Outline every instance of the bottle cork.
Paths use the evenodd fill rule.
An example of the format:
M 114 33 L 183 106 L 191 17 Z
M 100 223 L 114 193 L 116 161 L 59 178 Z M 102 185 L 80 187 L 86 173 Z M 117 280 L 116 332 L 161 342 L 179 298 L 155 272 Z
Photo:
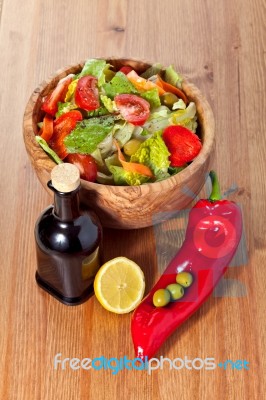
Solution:
M 80 174 L 79 170 L 75 165 L 68 163 L 62 163 L 53 168 L 51 175 L 52 184 L 55 189 L 60 192 L 67 193 L 73 191 L 79 187 L 80 183 Z

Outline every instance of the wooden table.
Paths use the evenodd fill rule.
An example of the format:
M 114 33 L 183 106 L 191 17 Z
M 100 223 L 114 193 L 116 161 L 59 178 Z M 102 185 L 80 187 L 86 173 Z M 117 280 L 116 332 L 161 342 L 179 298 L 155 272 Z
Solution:
M 262 1 L 174 0 L 91 0 L 61 1 L 45 0 L 0 0 L 0 28 L 1 80 L 0 103 L 1 135 L 1 240 L 0 263 L 1 269 L 0 398 L 4 400 L 141 399 L 263 399 L 265 391 L 265 288 L 266 282 L 264 270 L 265 256 L 265 147 L 265 33 L 266 11 Z M 169 369 L 166 363 L 164 369 L 151 372 L 123 370 L 114 376 L 111 370 L 90 370 L 54 369 L 54 356 L 60 352 L 63 358 L 123 357 L 134 358 L 130 334 L 130 315 L 114 315 L 104 310 L 94 297 L 82 306 L 70 308 L 61 304 L 37 287 L 34 277 L 36 267 L 33 231 L 37 216 L 51 201 L 35 176 L 25 152 L 22 136 L 22 118 L 25 105 L 31 93 L 38 83 L 62 66 L 92 57 L 107 56 L 133 57 L 162 62 L 166 65 L 172 63 L 204 92 L 213 107 L 216 121 L 216 149 L 214 166 L 219 175 L 223 192 L 232 189 L 229 198 L 238 202 L 242 206 L 245 229 L 245 241 L 232 268 L 228 269 L 225 297 L 211 297 L 194 316 L 174 333 L 157 355 L 171 358 L 214 358 L 216 363 L 228 360 L 247 360 L 249 369 L 236 370 L 229 365 L 226 370 L 218 366 L 213 370 Z M 162 269 L 161 238 L 166 233 L 163 227 L 128 232 L 105 230 L 105 260 L 120 255 L 132 258 L 144 269 L 148 290 Z

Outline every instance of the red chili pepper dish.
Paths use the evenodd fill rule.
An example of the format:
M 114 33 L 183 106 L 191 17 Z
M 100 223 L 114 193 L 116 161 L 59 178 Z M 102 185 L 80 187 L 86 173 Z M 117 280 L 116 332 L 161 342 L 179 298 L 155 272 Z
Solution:
M 136 356 L 142 359 L 153 357 L 160 347 L 173 332 L 194 313 L 209 296 L 226 270 L 237 249 L 242 233 L 242 222 L 241 211 L 238 205 L 228 200 L 221 200 L 219 185 L 215 172 L 211 170 L 210 175 L 212 182 L 212 192 L 208 200 L 204 199 L 198 201 L 190 212 L 188 225 L 184 242 L 182 246 L 170 263 L 157 283 L 136 309 L 132 317 L 131 330 Z M 153 302 L 154 293 L 162 289 L 171 288 L 178 280 L 176 275 L 182 272 L 187 272 L 192 275 L 193 281 L 191 285 L 182 290 L 182 299 L 170 302 L 162 307 L 156 307 Z

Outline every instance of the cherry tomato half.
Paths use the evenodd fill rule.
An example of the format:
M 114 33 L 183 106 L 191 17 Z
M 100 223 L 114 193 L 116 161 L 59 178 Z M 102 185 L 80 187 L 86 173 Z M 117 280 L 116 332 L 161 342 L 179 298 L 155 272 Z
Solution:
M 80 175 L 82 179 L 92 182 L 95 182 L 97 175 L 97 165 L 94 159 L 91 155 L 85 155 L 74 153 L 76 154 L 70 154 L 66 157 L 65 161 L 69 162 L 77 166 L 80 172 Z
M 166 128 L 163 133 L 163 139 L 168 149 L 171 154 L 169 158 L 171 166 L 177 167 L 181 167 L 186 163 L 192 161 L 198 154 L 202 147 L 199 137 L 195 133 L 182 126 L 174 125 Z
M 97 86 L 97 78 L 96 78 L 92 76 L 83 76 L 85 77 L 81 77 L 78 81 L 77 86 L 75 93 L 75 102 L 77 106 L 85 110 L 90 111 L 94 110 L 100 107 L 99 96 L 99 94 Z
M 150 113 L 150 104 L 145 100 L 138 96 L 129 94 L 122 94 L 115 96 L 114 100 L 123 118 L 134 125 L 143 125 L 149 117 Z
M 68 88 L 69 85 L 72 81 L 72 77 L 66 77 L 66 78 L 60 81 L 59 82 L 53 92 L 47 96 L 43 104 L 41 109 L 47 113 L 53 116 L 55 115 L 58 109 L 58 102 L 63 102 L 65 98 Z
M 77 122 L 82 120 L 82 115 L 79 111 L 75 110 L 64 114 L 57 119 L 54 123 L 54 129 L 53 134 L 49 142 L 50 147 L 53 149 L 62 160 L 68 155 L 67 150 L 64 144 L 64 138 L 71 133 L 72 130 L 75 129 Z

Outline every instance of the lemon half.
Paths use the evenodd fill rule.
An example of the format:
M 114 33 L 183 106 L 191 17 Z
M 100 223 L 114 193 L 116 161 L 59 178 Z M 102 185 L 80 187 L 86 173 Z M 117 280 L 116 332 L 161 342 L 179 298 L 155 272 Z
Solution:
M 117 257 L 105 263 L 99 270 L 96 275 L 94 282 L 94 289 L 96 297 L 100 303 L 105 309 L 118 314 L 128 313 L 136 308 L 143 298 L 145 287 L 144 275 L 140 267 L 133 261 L 125 257 Z

